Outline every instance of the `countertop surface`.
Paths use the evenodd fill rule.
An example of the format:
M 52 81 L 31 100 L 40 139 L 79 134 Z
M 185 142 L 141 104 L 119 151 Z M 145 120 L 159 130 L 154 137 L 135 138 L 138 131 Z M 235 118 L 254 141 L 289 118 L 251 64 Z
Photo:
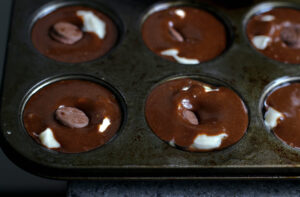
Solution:
M 89 181 L 84 182 L 80 181 L 71 182 L 68 192 L 68 197 L 79 197 L 95 196 L 110 197 L 115 196 L 130 197 L 134 196 L 145 197 L 180 197 L 203 196 L 203 197 L 214 196 L 222 197 L 233 196 L 239 197 L 240 196 L 251 197 L 258 196 L 275 197 L 280 196 L 289 197 L 300 196 L 300 181 L 285 181 L 281 180 L 263 181 L 243 181 L 237 180 L 233 181 L 225 180 L 203 180 L 199 181 L 104 181 L 106 182 L 98 181 L 95 182 Z

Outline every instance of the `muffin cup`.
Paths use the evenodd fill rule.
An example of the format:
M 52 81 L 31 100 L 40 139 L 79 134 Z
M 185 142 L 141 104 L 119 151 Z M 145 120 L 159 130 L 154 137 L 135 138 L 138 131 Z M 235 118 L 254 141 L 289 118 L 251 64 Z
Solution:
M 218 58 L 224 55 L 231 46 L 234 40 L 234 32 L 232 24 L 230 20 L 219 10 L 206 4 L 200 2 L 190 1 L 162 1 L 164 2 L 159 2 L 152 5 L 145 11 L 141 18 L 140 29 L 141 29 L 144 23 L 149 16 L 157 12 L 176 7 L 189 7 L 194 8 L 205 11 L 212 15 L 213 16 L 224 25 L 225 30 L 226 34 L 226 46 L 224 50 L 218 55 L 211 59 L 203 62 L 208 62 L 213 61 Z M 144 43 L 146 48 L 147 47 L 148 48 L 143 40 L 142 35 L 142 30 L 141 30 L 141 34 L 140 38 Z M 182 64 L 187 66 L 191 66 L 191 64 Z M 151 52 L 155 54 L 151 49 L 147 49 Z M 201 62 L 195 65 L 203 64 L 204 63 L 200 61 Z M 172 62 L 176 64 L 176 61 Z
M 153 90 L 160 85 L 165 83 L 171 81 L 179 79 L 189 79 L 193 80 L 198 81 L 207 85 L 210 85 L 217 88 L 219 87 L 223 87 L 227 88 L 231 90 L 239 97 L 242 102 L 243 106 L 244 106 L 247 113 L 248 122 L 247 123 L 247 127 L 245 130 L 243 135 L 237 142 L 225 147 L 221 149 L 212 149 L 204 150 L 206 149 L 200 150 L 196 150 L 192 151 L 178 145 L 174 144 L 174 146 L 173 147 L 184 151 L 198 153 L 226 151 L 226 149 L 235 149 L 233 148 L 239 149 L 239 147 L 234 147 L 237 146 L 243 146 L 243 140 L 244 138 L 247 134 L 247 130 L 249 126 L 250 120 L 250 113 L 246 104 L 240 94 L 235 91 L 232 87 L 226 83 L 222 81 L 206 75 L 200 75 L 186 74 L 182 74 L 180 75 L 170 76 L 165 78 L 161 81 L 154 85 L 149 92 L 146 100 L 145 101 L 145 105 L 146 107 L 147 100 Z M 171 146 L 169 141 L 166 141 L 160 138 L 156 133 L 151 127 L 149 122 L 147 122 L 147 123 L 149 127 L 152 131 L 158 138 L 166 143 Z
M 299 84 L 300 80 L 300 77 L 298 76 L 284 76 L 273 81 L 266 86 L 263 92 L 259 102 L 260 118 L 264 125 L 267 132 L 269 133 L 275 138 L 282 143 L 282 147 L 288 149 L 294 149 L 292 150 L 300 151 L 300 148 L 292 147 L 288 145 L 285 141 L 276 136 L 272 129 L 269 128 L 265 123 L 265 119 L 264 117 L 266 112 L 265 108 L 265 104 L 266 100 L 271 93 L 277 89 L 286 85 L 287 85 L 298 82 Z
M 243 21 L 244 31 L 243 29 L 244 38 L 247 39 L 249 47 L 253 50 L 254 50 L 256 54 L 262 58 L 264 58 L 267 60 L 265 61 L 270 61 L 274 63 L 274 64 L 278 63 L 287 65 L 287 66 L 291 65 L 291 66 L 295 65 L 299 65 L 299 63 L 290 63 L 282 62 L 278 60 L 272 58 L 265 55 L 256 49 L 248 38 L 247 31 L 246 31 L 249 20 L 254 16 L 257 15 L 267 12 L 275 8 L 288 8 L 300 10 L 300 5 L 298 2 L 294 1 L 276 1 L 272 2 L 263 2 L 256 5 L 251 8 L 246 14 Z
M 69 75 L 50 77 L 38 83 L 31 88 L 25 96 L 23 100 L 23 103 L 20 108 L 21 108 L 20 116 L 20 121 L 23 127 L 23 130 L 26 131 L 26 129 L 24 125 L 24 111 L 27 104 L 31 97 L 45 87 L 52 84 L 60 81 L 69 80 L 79 80 L 91 82 L 98 84 L 106 89 L 112 93 L 115 97 L 119 105 L 121 116 L 121 122 L 119 128 L 115 133 L 113 137 L 109 139 L 106 143 L 100 146 L 90 150 L 71 154 L 78 154 L 86 152 L 95 150 L 111 142 L 112 141 L 119 135 L 123 128 L 127 119 L 127 115 L 126 103 L 124 99 L 120 93 L 113 86 L 106 82 L 95 77 L 87 75 L 75 75 L 77 74 L 71 75 L 72 74 Z M 47 148 L 39 144 L 44 150 L 52 152 L 55 151 L 49 148 Z M 59 154 L 64 154 L 64 152 L 59 152 Z M 29 135 L 28 131 L 26 133 Z
M 126 30 L 124 25 L 122 21 L 115 11 L 102 3 L 91 0 L 87 1 L 83 0 L 70 0 L 72 1 L 64 0 L 55 0 L 57 1 L 52 1 L 42 6 L 35 11 L 30 17 L 27 27 L 28 31 L 27 42 L 30 47 L 37 54 L 35 55 L 40 55 L 52 61 L 61 63 L 66 64 L 76 64 L 99 61 L 99 59 L 107 57 L 114 49 L 118 47 L 123 38 L 124 34 Z M 116 41 L 112 47 L 103 55 L 95 58 L 91 60 L 84 61 L 76 63 L 60 61 L 46 56 L 46 55 L 41 53 L 34 45 L 32 41 L 32 30 L 37 21 L 50 14 L 53 12 L 65 7 L 70 7 L 72 6 L 81 6 L 94 9 L 102 13 L 112 20 L 112 22 L 115 26 L 117 30 L 118 35 Z

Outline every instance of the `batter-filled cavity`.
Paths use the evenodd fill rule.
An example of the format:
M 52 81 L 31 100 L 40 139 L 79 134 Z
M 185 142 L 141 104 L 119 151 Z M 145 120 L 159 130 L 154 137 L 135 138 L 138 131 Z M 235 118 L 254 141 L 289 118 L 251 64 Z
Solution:
M 300 11 L 296 9 L 288 8 L 275 8 L 271 10 L 254 16 L 248 21 L 247 27 L 247 35 L 251 43 L 258 51 L 271 58 L 285 63 L 291 63 L 296 64 L 300 63 Z
M 143 39 L 148 48 L 158 55 L 169 60 L 184 64 L 198 64 L 202 62 L 208 61 L 218 56 L 225 50 L 227 42 L 226 38 L 227 36 L 225 27 L 215 16 L 204 10 L 191 7 L 182 6 L 180 7 L 173 7 L 153 13 L 146 19 L 142 27 L 142 33 Z
M 81 6 L 68 6 L 60 8 L 37 20 L 32 29 L 31 38 L 34 45 L 42 54 L 50 58 L 63 62 L 76 63 L 93 60 L 106 54 L 116 43 L 118 36 L 117 28 L 113 21 L 109 17 L 97 10 L 92 8 Z
M 236 143 L 240 140 L 247 130 L 248 122 L 248 115 L 247 110 L 243 102 L 234 91 L 226 87 L 216 87 L 191 79 L 183 78 L 169 81 L 163 83 L 154 88 L 147 99 L 145 110 L 146 119 L 151 129 L 158 137 L 167 142 L 172 146 L 177 146 L 186 150 L 193 151 L 209 151 L 217 149 L 222 149 Z
M 41 89 L 30 98 L 26 104 L 23 114 L 23 119 L 24 125 L 29 135 L 35 139 L 39 143 L 49 149 L 52 149 L 60 152 L 73 153 L 88 151 L 101 146 L 110 140 L 116 133 L 119 129 L 122 118 L 122 114 L 117 100 L 113 93 L 104 87 L 96 83 L 84 80 L 63 80 L 51 84 Z

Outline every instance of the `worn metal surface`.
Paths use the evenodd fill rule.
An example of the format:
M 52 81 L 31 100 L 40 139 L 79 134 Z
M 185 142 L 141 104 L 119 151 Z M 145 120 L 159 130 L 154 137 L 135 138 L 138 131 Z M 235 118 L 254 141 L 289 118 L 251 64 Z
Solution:
M 29 171 L 42 176 L 64 179 L 117 179 L 121 178 L 130 179 L 134 178 L 155 179 L 216 178 L 221 177 L 226 178 L 300 178 L 300 152 L 285 145 L 273 135 L 266 130 L 260 117 L 259 101 L 266 85 L 272 81 L 284 76 L 295 76 L 300 75 L 299 65 L 285 64 L 271 60 L 255 51 L 250 45 L 244 31 L 244 27 L 251 8 L 254 4 L 235 8 L 221 4 L 217 1 L 195 1 L 210 7 L 221 17 L 226 17 L 231 23 L 230 27 L 235 34 L 232 43 L 221 56 L 211 61 L 197 65 L 183 65 L 165 60 L 151 52 L 144 44 L 141 38 L 140 26 L 144 16 L 155 1 L 117 0 L 112 1 L 94 0 L 94 4 L 105 10 L 119 25 L 121 37 L 119 44 L 106 56 L 91 62 L 75 64 L 60 63 L 42 56 L 32 45 L 29 34 L 32 21 L 40 8 L 50 1 L 43 0 L 16 0 L 14 5 L 10 36 L 8 43 L 6 63 L 4 70 L 4 77 L 1 98 L 1 144 L 5 152 L 16 164 Z M 105 81 L 115 87 L 125 99 L 127 106 L 127 120 L 119 134 L 114 140 L 102 147 L 85 153 L 75 154 L 65 154 L 46 150 L 29 137 L 22 125 L 22 108 L 24 97 L 30 89 L 41 81 L 53 76 L 65 74 L 78 74 L 91 75 Z M 144 115 L 144 104 L 150 89 L 158 83 L 173 75 L 190 75 L 188 74 L 215 78 L 227 84 L 240 94 L 248 107 L 250 122 L 248 130 L 240 142 L 224 150 L 207 153 L 192 153 L 176 149 L 157 138 L 146 123 Z M 300 3 L 300 1 L 292 0 L 288 2 Z M 110 9 L 103 8 L 103 4 Z

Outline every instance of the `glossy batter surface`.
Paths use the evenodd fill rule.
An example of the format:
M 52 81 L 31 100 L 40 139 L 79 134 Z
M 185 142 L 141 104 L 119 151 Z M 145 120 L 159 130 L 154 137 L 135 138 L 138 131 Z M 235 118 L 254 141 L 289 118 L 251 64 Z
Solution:
M 89 61 L 93 60 L 102 56 L 106 54 L 115 44 L 117 40 L 118 36 L 118 31 L 116 26 L 110 18 L 102 13 L 94 9 L 86 7 L 80 6 L 67 6 L 59 9 L 51 13 L 36 21 L 32 29 L 31 37 L 33 44 L 39 52 L 48 57 L 58 61 L 72 63 L 77 63 Z M 91 32 L 84 32 L 83 38 L 74 44 L 70 45 L 59 42 L 51 37 L 50 32 L 54 25 L 60 22 L 67 22 L 77 26 L 81 30 L 83 25 L 83 20 L 75 14 L 78 10 L 91 11 L 98 17 L 105 22 L 106 26 L 106 35 L 104 39 L 100 39 L 95 33 Z
M 146 19 L 142 27 L 142 33 L 143 39 L 148 48 L 158 55 L 172 61 L 176 61 L 173 57 L 162 55 L 161 52 L 168 49 L 176 49 L 179 51 L 178 56 L 191 59 L 197 59 L 201 63 L 212 59 L 218 56 L 225 50 L 227 41 L 226 40 L 226 30 L 223 24 L 214 16 L 207 11 L 191 7 L 172 7 L 165 10 L 155 12 Z M 185 13 L 184 18 L 175 13 L 179 10 L 181 10 Z M 182 39 L 176 34 L 173 30 L 174 30 L 181 35 Z M 174 25 L 170 30 L 170 23 Z
M 55 138 L 61 145 L 61 147 L 54 150 L 67 153 L 75 153 L 87 151 L 94 149 L 103 145 L 111 139 L 117 132 L 121 124 L 122 116 L 119 104 L 113 93 L 96 83 L 83 80 L 63 80 L 51 84 L 41 89 L 30 98 L 25 107 L 23 114 L 23 119 L 24 125 L 29 135 L 35 139 L 39 143 L 41 142 L 37 136 L 47 128 L 49 128 L 53 131 Z M 61 106 L 74 107 L 83 111 L 88 116 L 89 120 L 88 125 L 83 128 L 70 128 L 61 123 L 55 116 L 55 111 Z M 99 125 L 106 116 L 110 119 L 111 125 L 103 132 L 99 132 Z
M 191 151 L 211 151 L 209 150 L 202 150 L 191 147 L 198 134 L 205 134 L 209 136 L 213 136 L 225 133 L 228 135 L 222 142 L 221 146 L 215 149 L 222 149 L 234 144 L 240 140 L 246 132 L 248 124 L 248 115 L 247 110 L 243 102 L 235 92 L 228 88 L 224 87 L 215 87 L 192 79 L 185 78 L 168 81 L 163 83 L 154 88 L 148 97 L 146 102 L 145 113 L 148 124 L 154 133 L 162 140 L 173 143 L 182 148 Z M 195 118 L 185 117 L 192 112 L 196 115 L 197 121 L 194 121 Z M 184 112 L 188 109 L 189 114 Z

